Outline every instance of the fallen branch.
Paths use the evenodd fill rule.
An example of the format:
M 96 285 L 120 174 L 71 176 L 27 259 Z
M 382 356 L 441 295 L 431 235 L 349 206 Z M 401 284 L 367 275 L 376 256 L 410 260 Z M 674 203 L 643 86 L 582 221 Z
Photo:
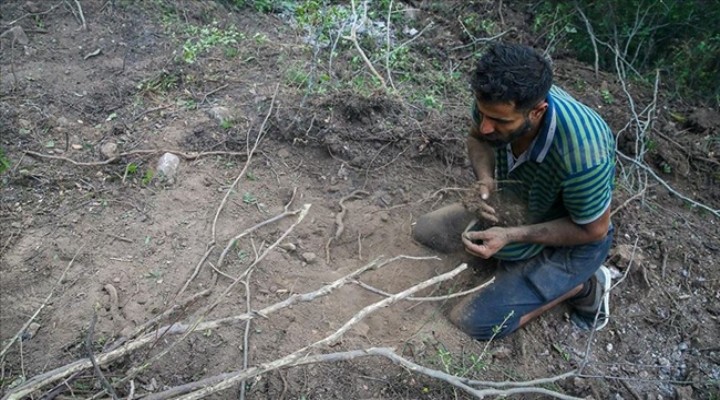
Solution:
M 463 296 L 469 294 L 476 292 L 494 283 L 496 277 L 492 277 L 491 279 L 471 289 L 456 293 L 442 296 L 424 297 L 417 297 L 409 296 L 403 300 L 409 301 L 426 302 L 442 301 Z M 358 280 L 354 280 L 353 282 L 371 292 L 387 297 L 392 296 L 392 294 L 383 291 L 379 289 Z
M 657 174 L 653 169 L 635 159 L 625 155 L 617 149 L 616 152 L 620 157 L 633 163 L 650 174 L 655 179 L 671 193 L 694 206 L 701 208 L 711 213 L 716 217 L 720 217 L 720 209 L 714 209 L 706 205 L 688 197 L 677 191 L 673 188 L 665 181 L 660 177 Z
M 114 389 L 102 372 L 94 357 L 92 347 L 92 337 L 93 339 L 95 325 L 97 321 L 97 314 L 94 310 L 92 319 L 90 324 L 88 330 L 85 342 L 85 348 L 89 358 L 93 366 L 94 371 L 102 386 L 105 391 L 110 394 L 113 400 L 119 400 L 118 396 Z
M 618 212 L 628 205 L 628 204 L 644 195 L 646 191 L 646 188 L 643 188 L 641 191 L 632 196 L 626 200 L 621 204 L 611 211 L 610 217 L 612 217 Z
M 226 192 L 216 212 L 213 222 L 211 231 L 212 233 L 211 243 L 216 243 L 216 231 L 217 221 L 221 212 L 234 188 L 240 180 L 245 174 L 249 166 L 252 157 L 264 135 L 265 126 L 272 112 L 279 88 L 279 83 L 275 89 L 268 112 L 265 117 L 262 123 L 252 149 L 251 150 L 248 144 L 246 153 L 247 159 L 241 171 Z M 247 140 L 249 140 L 249 131 L 247 135 Z
M 76 252 L 62 273 L 60 277 L 53 286 L 41 305 L 29 319 L 25 323 L 20 329 L 10 340 L 0 352 L 0 365 L 6 354 L 12 345 L 19 339 L 29 326 L 39 314 L 47 305 L 49 301 L 58 287 L 63 281 L 67 273 L 73 264 L 76 258 L 86 245 L 82 245 Z
M 286 356 L 268 363 L 261 364 L 260 366 L 203 379 L 195 382 L 197 390 L 179 398 L 183 400 L 191 400 L 200 399 L 233 386 L 237 383 L 254 377 L 289 365 L 307 356 L 309 351 L 334 343 L 346 332 L 371 313 L 395 303 L 412 294 L 443 281 L 452 279 L 467 268 L 467 264 L 463 263 L 451 271 L 434 277 L 389 297 L 365 307 L 348 320 L 345 324 L 333 333 L 318 341 L 302 348 Z M 146 397 L 145 400 L 159 400 L 168 398 L 164 391 Z M 173 398 L 181 393 L 172 393 Z
M 400 259 L 421 260 L 440 260 L 436 257 L 415 257 L 402 255 L 383 261 L 375 260 L 345 276 L 314 291 L 302 294 L 293 294 L 286 299 L 259 310 L 201 323 L 195 327 L 193 331 L 203 331 L 255 318 L 259 316 L 265 318 L 270 314 L 298 303 L 309 302 L 329 294 L 353 280 L 358 276 L 370 270 L 375 270 Z M 85 358 L 35 376 L 29 379 L 22 385 L 15 388 L 7 393 L 3 400 L 10 400 L 21 399 L 38 390 L 48 385 L 71 376 L 76 373 L 92 367 L 90 360 Z M 123 346 L 96 356 L 96 360 L 100 366 L 106 365 L 131 353 L 153 342 L 161 335 L 178 334 L 183 334 L 191 330 L 191 325 L 180 323 L 176 323 L 156 329 L 134 340 L 125 342 Z
M 39 158 L 59 160 L 67 162 L 77 166 L 97 166 L 108 165 L 125 157 L 135 155 L 150 155 L 164 153 L 172 153 L 187 160 L 194 160 L 203 157 L 216 155 L 241 156 L 246 156 L 247 152 L 235 152 L 221 151 L 199 152 L 201 153 L 192 152 L 188 153 L 173 149 L 162 149 L 158 150 L 135 150 L 122 153 L 103 161 L 91 162 L 79 162 L 67 157 L 44 154 L 28 150 L 24 151 L 25 154 Z

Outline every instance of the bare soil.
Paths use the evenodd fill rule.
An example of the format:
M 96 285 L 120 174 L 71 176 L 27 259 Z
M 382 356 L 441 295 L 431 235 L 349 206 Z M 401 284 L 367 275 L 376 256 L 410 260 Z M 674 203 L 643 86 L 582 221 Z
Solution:
M 411 241 L 412 222 L 421 214 L 461 199 L 451 188 L 473 185 L 464 147 L 469 95 L 463 83 L 419 97 L 432 82 L 395 79 L 400 94 L 392 95 L 371 84 L 373 78 L 351 45 L 341 48 L 331 70 L 303 38 L 303 33 L 279 14 L 233 9 L 221 2 L 120 1 L 80 0 L 87 29 L 83 29 L 76 2 L 5 1 L 0 4 L 0 34 L 19 25 L 29 40 L 10 34 L 0 37 L 0 143 L 12 165 L 0 178 L 0 337 L 4 348 L 52 292 L 50 300 L 2 360 L 0 395 L 10 394 L 30 378 L 87 356 L 86 341 L 91 320 L 98 314 L 91 343 L 95 354 L 175 304 L 182 287 L 191 280 L 181 299 L 212 287 L 214 292 L 158 323 L 191 322 L 208 303 L 220 302 L 204 320 L 241 314 L 316 289 L 380 257 L 436 255 Z M 558 83 L 601 113 L 618 133 L 618 148 L 667 183 L 672 191 L 631 161 L 621 160 L 613 206 L 617 237 L 609 265 L 619 273 L 611 297 L 612 318 L 607 328 L 593 335 L 574 329 L 561 305 L 510 337 L 487 344 L 473 341 L 454 328 L 445 317 L 453 302 L 401 302 L 370 315 L 338 341 L 316 353 L 393 346 L 398 354 L 430 368 L 483 380 L 503 381 L 542 378 L 569 371 L 587 360 L 582 376 L 545 385 L 549 389 L 575 397 L 659 399 L 717 399 L 720 392 L 720 267 L 720 223 L 717 216 L 678 197 L 678 192 L 715 210 L 720 209 L 718 111 L 674 99 L 661 88 L 643 155 L 638 150 L 638 139 L 626 125 L 634 119 L 628 98 L 617 77 L 558 55 L 554 61 Z M 251 367 L 275 360 L 334 332 L 362 308 L 384 297 L 351 283 L 332 294 L 251 321 L 246 348 L 244 322 L 193 333 L 133 379 L 135 398 L 221 373 L 242 369 L 244 351 Z M 469 395 L 441 381 L 414 374 L 381 358 L 369 358 L 288 368 L 264 374 L 247 383 L 247 399 L 465 398 Z M 532 10 L 487 2 L 399 2 L 412 28 L 431 27 L 411 42 L 408 68 L 417 76 L 444 76 L 471 71 L 474 47 L 456 19 L 466 12 L 515 30 L 503 38 L 545 48 L 547 39 L 528 30 Z M 220 297 L 233 280 L 213 272 L 223 247 L 240 232 L 283 212 L 295 191 L 290 211 L 311 203 L 307 217 L 248 276 L 250 305 L 242 284 Z M 359 277 L 363 282 L 393 294 L 450 269 L 469 258 L 460 252 L 431 261 L 401 260 Z M 237 277 L 296 220 L 293 215 L 260 228 L 236 242 L 220 269 L 229 277 Z M 189 34 L 178 26 L 214 26 L 237 28 L 245 37 L 229 50 L 215 47 L 201 53 L 193 64 L 182 61 L 183 45 Z M 88 398 L 102 389 L 91 369 L 36 391 L 31 398 Z M 177 340 L 178 335 L 168 335 L 103 367 L 104 375 L 114 383 Z M 215 245 L 196 277 L 190 278 L 212 243 L 214 214 L 245 164 L 247 147 L 261 135 L 259 146 L 218 218 Z M 422 292 L 421 296 L 441 295 L 476 286 L 488 273 L 481 268 Z M 172 182 L 152 174 L 164 149 L 186 153 Z M 298 82 L 292 72 L 314 70 L 327 74 L 330 84 L 317 89 Z M 639 111 L 653 100 L 652 86 L 632 82 L 628 88 Z M 344 210 L 343 233 L 328 245 L 338 232 L 337 215 Z M 116 386 L 120 398 L 131 394 L 129 382 Z M 238 398 L 238 386 L 213 398 Z M 359 189 L 368 194 L 339 203 Z M 191 153 L 224 152 L 195 158 Z M 159 150 L 152 154 L 127 153 L 139 150 Z M 353 87 L 359 76 L 367 84 Z M 517 398 L 542 398 L 523 393 Z

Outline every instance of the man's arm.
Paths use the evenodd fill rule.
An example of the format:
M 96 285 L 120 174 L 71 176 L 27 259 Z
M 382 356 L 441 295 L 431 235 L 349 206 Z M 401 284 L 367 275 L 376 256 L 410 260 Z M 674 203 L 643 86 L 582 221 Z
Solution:
M 489 144 L 478 139 L 479 136 L 478 127 L 475 123 L 471 123 L 469 134 L 467 138 L 467 142 L 468 156 L 472 167 L 478 182 L 485 187 L 485 191 L 481 191 L 481 196 L 483 200 L 487 199 L 491 191 L 495 189 L 494 171 L 495 167 L 495 153 L 493 147 Z
M 575 223 L 568 217 L 537 224 L 513 227 L 494 227 L 484 231 L 469 232 L 464 233 L 462 239 L 467 251 L 482 258 L 489 258 L 509 243 L 519 242 L 540 244 L 548 246 L 572 246 L 586 244 L 603 239 L 608 232 L 610 221 L 610 206 L 598 219 L 584 225 L 579 225 Z

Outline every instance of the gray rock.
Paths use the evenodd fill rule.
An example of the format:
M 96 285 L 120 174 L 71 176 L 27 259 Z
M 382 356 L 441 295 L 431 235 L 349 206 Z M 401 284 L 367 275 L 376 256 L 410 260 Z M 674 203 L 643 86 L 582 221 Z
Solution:
M 37 333 L 41 327 L 41 325 L 35 322 L 31 322 L 25 331 L 22 336 L 22 340 L 27 340 L 31 339 L 36 336 Z
M 303 260 L 309 264 L 310 264 L 314 263 L 317 259 L 317 255 L 314 253 L 310 252 L 306 252 L 301 254 L 301 256 Z
M 232 121 L 235 119 L 233 113 L 226 107 L 219 106 L 215 106 L 208 110 L 208 115 L 219 123 L 223 123 L 225 121 Z
M 118 148 L 116 143 L 112 142 L 107 142 L 102 145 L 100 149 L 101 154 L 107 159 L 114 157 L 117 155 L 117 150 Z
M 287 242 L 289 243 L 284 243 L 279 245 L 279 247 L 287 251 L 294 251 L 298 248 L 297 247 L 295 244 L 291 243 Z
M 176 175 L 180 160 L 177 156 L 171 153 L 165 153 L 158 161 L 157 167 L 156 169 L 158 174 L 163 176 L 168 179 L 173 179 Z

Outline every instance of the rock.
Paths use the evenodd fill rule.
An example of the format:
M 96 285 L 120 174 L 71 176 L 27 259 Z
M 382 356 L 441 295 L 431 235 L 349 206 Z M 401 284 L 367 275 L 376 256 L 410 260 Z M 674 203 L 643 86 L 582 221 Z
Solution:
M 107 159 L 114 157 L 117 155 L 117 144 L 113 142 L 107 142 L 102 145 L 100 149 L 101 154 Z
M 156 170 L 158 174 L 163 176 L 168 179 L 173 179 L 176 175 L 180 160 L 177 156 L 171 153 L 165 153 L 158 161 Z
M 278 156 L 279 157 L 284 159 L 290 157 L 291 154 L 290 153 L 286 148 L 283 148 L 279 150 L 277 154 Z
M 694 399 L 693 394 L 693 390 L 691 386 L 684 386 L 675 388 L 676 394 L 675 400 L 690 400 Z
M 80 144 L 72 144 L 71 148 L 72 147 L 75 150 L 80 150 L 84 147 Z
M 235 119 L 232 113 L 228 108 L 220 106 L 216 106 L 208 109 L 208 115 L 215 120 L 220 124 L 226 121 L 232 121 Z
M 309 264 L 310 264 L 314 263 L 317 259 L 317 255 L 315 253 L 309 252 L 304 252 L 306 253 L 302 253 L 301 258 L 306 262 Z
M 493 351 L 492 356 L 493 358 L 498 359 L 507 359 L 511 356 L 512 352 L 511 348 L 504 346 L 502 346 Z
M 3 33 L 2 36 L 9 35 L 13 35 L 11 40 L 20 45 L 26 45 L 29 43 L 29 39 L 21 26 L 16 26 L 8 30 Z
M 120 283 L 121 281 L 122 280 L 118 277 L 116 277 L 111 280 L 115 283 Z
M 589 386 L 586 380 L 582 378 L 578 377 L 575 377 L 573 380 L 573 385 L 578 389 L 583 390 L 588 388 Z
M 641 249 L 632 245 L 623 244 L 615 247 L 611 252 L 611 257 L 615 258 L 616 263 L 619 263 L 621 268 L 626 267 L 629 263 L 632 259 L 635 265 L 636 265 L 645 259 Z
M 279 247 L 287 251 L 296 251 L 297 247 L 295 244 L 291 243 L 282 243 L 284 244 L 280 244 Z
M 23 340 L 27 340 L 31 339 L 36 336 L 37 333 L 41 327 L 41 325 L 35 322 L 31 322 L 28 327 L 23 333 L 21 339 Z

